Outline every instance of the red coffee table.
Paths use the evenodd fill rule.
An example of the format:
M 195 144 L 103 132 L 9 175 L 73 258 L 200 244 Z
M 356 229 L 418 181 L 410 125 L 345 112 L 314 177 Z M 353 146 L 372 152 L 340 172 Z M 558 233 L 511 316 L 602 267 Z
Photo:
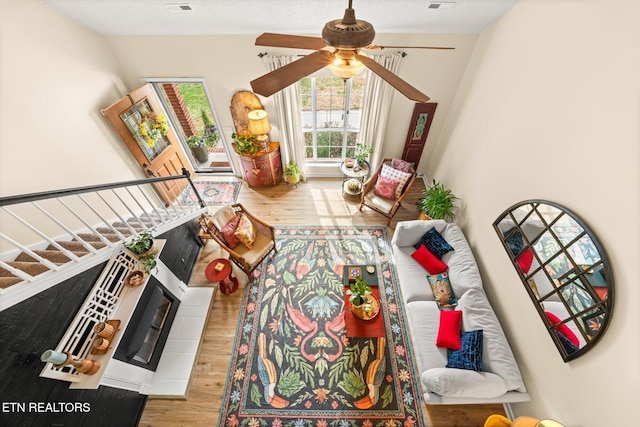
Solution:
M 237 278 L 233 276 L 233 272 L 230 260 L 220 258 L 219 259 L 215 259 L 208 264 L 205 270 L 205 275 L 208 280 L 212 282 L 219 282 L 221 292 L 228 295 L 236 291 L 239 285 Z M 219 265 L 222 265 L 217 269 L 215 268 Z

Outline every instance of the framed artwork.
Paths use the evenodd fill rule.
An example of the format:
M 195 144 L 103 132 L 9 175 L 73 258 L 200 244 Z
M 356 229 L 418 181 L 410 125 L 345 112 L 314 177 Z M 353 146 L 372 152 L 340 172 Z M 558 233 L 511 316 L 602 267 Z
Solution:
M 355 282 L 358 277 L 362 277 L 362 268 L 360 267 L 356 267 L 350 266 L 352 267 L 348 267 L 348 279 L 349 283 Z

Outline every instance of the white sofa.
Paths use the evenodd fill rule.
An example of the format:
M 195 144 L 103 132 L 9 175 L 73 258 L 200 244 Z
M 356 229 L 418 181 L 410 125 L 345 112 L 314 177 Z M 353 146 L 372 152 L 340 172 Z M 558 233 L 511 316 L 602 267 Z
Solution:
M 418 220 L 399 222 L 396 226 L 392 242 L 392 248 L 399 282 L 406 308 L 410 332 L 426 404 L 457 404 L 500 403 L 505 404 L 505 409 L 510 413 L 509 403 L 529 400 L 518 366 L 497 318 L 484 292 L 482 282 L 474 256 L 460 228 L 456 225 L 440 220 L 425 221 Z M 447 264 L 450 282 L 458 302 L 456 309 L 462 311 L 462 332 L 483 329 L 483 353 L 482 358 L 483 370 L 479 372 L 465 369 L 447 368 L 447 349 L 436 346 L 440 314 L 427 278 L 428 272 L 411 256 L 416 250 L 413 245 L 420 241 L 421 236 L 433 226 L 454 249 L 442 256 L 442 261 Z

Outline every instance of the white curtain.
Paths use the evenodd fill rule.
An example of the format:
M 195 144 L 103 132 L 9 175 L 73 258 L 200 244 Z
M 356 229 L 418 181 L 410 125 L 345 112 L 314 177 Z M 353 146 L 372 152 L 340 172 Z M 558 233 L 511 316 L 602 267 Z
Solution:
M 395 89 L 381 78 L 367 69 L 368 76 L 364 94 L 363 106 L 361 113 L 360 133 L 359 142 L 371 146 L 373 150 L 370 161 L 371 167 L 374 168 L 380 163 L 382 147 L 392 99 Z M 372 59 L 396 75 L 402 55 L 401 53 L 390 53 L 392 54 L 373 55 Z
M 281 152 L 283 156 L 283 167 L 291 160 L 295 161 L 305 177 L 306 175 L 306 160 L 304 142 L 304 136 L 302 130 L 302 124 L 300 100 L 300 89 L 298 83 L 295 83 L 272 95 L 274 101 L 276 113 L 276 120 L 280 133 L 280 141 Z M 280 68 L 298 59 L 298 56 L 276 56 L 267 54 L 262 58 L 267 64 L 270 71 Z

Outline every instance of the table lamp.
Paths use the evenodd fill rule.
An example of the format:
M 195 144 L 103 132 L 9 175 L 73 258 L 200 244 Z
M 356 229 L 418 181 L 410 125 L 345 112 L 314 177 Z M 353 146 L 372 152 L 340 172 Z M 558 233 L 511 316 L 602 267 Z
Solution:
M 260 145 L 260 150 L 264 152 L 268 151 L 268 147 L 269 139 L 268 133 L 270 132 L 271 128 L 267 115 L 267 111 L 260 109 L 256 110 L 248 112 L 249 125 L 249 129 L 252 134 L 256 135 L 257 140 Z

